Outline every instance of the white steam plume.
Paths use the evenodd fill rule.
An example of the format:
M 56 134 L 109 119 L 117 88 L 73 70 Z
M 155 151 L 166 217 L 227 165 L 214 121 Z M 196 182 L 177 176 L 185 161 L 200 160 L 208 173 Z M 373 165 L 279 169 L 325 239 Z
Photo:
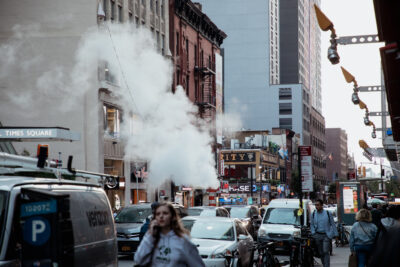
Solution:
M 171 62 L 156 52 L 154 40 L 148 30 L 142 29 L 137 30 L 127 25 L 119 25 L 111 24 L 107 26 L 112 33 L 110 37 L 108 30 L 90 32 L 85 38 L 79 51 L 80 55 L 85 58 L 98 58 L 98 60 L 108 62 L 110 71 L 118 75 L 120 89 L 113 92 L 117 98 L 124 111 L 124 121 L 122 127 L 122 136 L 126 143 L 125 152 L 127 160 L 144 160 L 149 162 L 149 183 L 157 186 L 169 178 L 177 184 L 185 184 L 204 187 L 218 187 L 214 156 L 211 150 L 212 140 L 208 126 L 196 117 L 197 109 L 189 100 L 182 89 L 178 87 L 174 95 L 171 91 L 173 68 Z

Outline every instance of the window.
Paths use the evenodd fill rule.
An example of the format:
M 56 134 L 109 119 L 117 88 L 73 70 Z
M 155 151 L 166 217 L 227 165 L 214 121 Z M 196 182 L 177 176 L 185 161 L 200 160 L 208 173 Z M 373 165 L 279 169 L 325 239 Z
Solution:
M 106 16 L 107 19 L 107 9 L 108 5 L 106 4 L 108 4 L 108 0 L 103 0 L 103 10 Z
M 176 85 L 179 85 L 180 83 L 180 70 L 177 70 L 177 75 L 176 79 L 177 77 Z
M 123 6 L 118 6 L 118 14 L 119 22 L 121 22 L 122 24 L 123 20 L 122 7 Z
M 200 67 L 203 67 L 204 65 L 204 54 L 203 50 L 201 50 L 200 55 Z
M 103 105 L 104 119 L 104 130 L 107 135 L 114 138 L 118 138 L 119 136 L 120 131 L 121 113 L 116 107 L 105 105 Z
M 165 36 L 163 35 L 161 35 L 161 49 L 162 55 L 165 55 Z
M 133 15 L 130 11 L 129 13 L 129 22 L 132 23 L 133 23 Z
M 164 6 L 164 1 L 166 0 L 161 0 L 161 17 L 164 18 L 165 18 L 164 11 L 165 13 Z
M 186 93 L 189 98 L 189 89 L 190 81 L 190 77 L 188 74 L 186 77 Z
M 186 37 L 186 49 L 187 57 L 187 61 L 189 61 L 189 41 Z
M 198 84 L 198 80 L 195 80 L 195 100 L 198 100 L 198 89 L 199 85 Z
M 279 88 L 279 100 L 288 100 L 292 99 L 292 95 L 291 88 Z
M 279 114 L 282 115 L 291 115 L 292 113 L 292 103 L 279 103 Z
M 110 19 L 113 20 L 114 20 L 115 12 L 115 2 L 113 1 L 111 1 L 111 15 Z
M 279 120 L 279 124 L 280 128 L 285 129 L 292 129 L 292 118 L 280 118 Z
M 139 27 L 139 19 L 136 15 L 135 18 L 136 27 Z
M 145 6 L 146 2 L 146 0 L 141 0 L 142 5 Z
M 198 51 L 197 45 L 195 45 L 194 48 L 194 58 L 195 66 L 198 66 L 198 59 L 197 55 Z
M 176 36 L 176 54 L 178 57 L 179 53 L 179 42 L 180 42 L 179 38 L 179 34 L 177 31 Z
M 156 14 L 158 15 L 160 10 L 159 7 L 159 2 L 160 1 L 156 0 Z
M 157 49 L 160 49 L 160 34 L 157 30 L 156 32 L 157 45 Z
M 153 10 L 154 8 L 154 0 L 150 0 L 150 10 Z

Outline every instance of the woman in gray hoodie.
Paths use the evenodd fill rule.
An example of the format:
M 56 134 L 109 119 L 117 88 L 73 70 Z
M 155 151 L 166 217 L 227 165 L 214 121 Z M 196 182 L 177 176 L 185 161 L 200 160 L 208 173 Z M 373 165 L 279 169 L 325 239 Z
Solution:
M 203 261 L 198 252 L 197 248 L 190 240 L 187 232 L 183 227 L 180 221 L 180 219 L 172 205 L 168 203 L 161 203 L 154 211 L 152 220 L 149 228 L 138 248 L 134 258 L 135 263 L 141 266 L 149 266 L 156 267 L 160 266 L 167 267 L 194 266 L 205 266 Z

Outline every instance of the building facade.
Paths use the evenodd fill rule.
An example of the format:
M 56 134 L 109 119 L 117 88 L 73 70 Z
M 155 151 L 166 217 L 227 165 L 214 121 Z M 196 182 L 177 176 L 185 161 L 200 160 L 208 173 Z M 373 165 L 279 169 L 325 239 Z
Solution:
M 328 160 L 326 166 L 327 164 L 327 174 L 328 180 L 333 182 L 338 179 L 347 179 L 348 166 L 348 162 L 347 155 L 348 157 L 347 140 L 347 135 L 344 129 L 338 128 L 326 128 L 326 152 L 332 155 L 332 160 Z
M 325 125 L 325 120 L 323 116 L 314 108 L 312 108 L 311 113 L 311 129 L 310 142 L 312 146 L 313 170 L 313 177 L 316 184 L 320 188 L 320 192 L 325 190 L 325 186 L 329 185 L 330 180 L 328 180 L 327 175 L 326 161 L 329 160 L 329 155 L 326 151 Z
M 61 74 L 50 70 L 62 70 L 62 73 L 72 73 L 75 57 L 82 38 L 89 29 L 101 27 L 104 21 L 118 23 L 129 23 L 148 28 L 153 33 L 159 52 L 167 56 L 171 54 L 168 49 L 169 39 L 168 0 L 94 0 L 90 1 L 74 0 L 66 2 L 59 0 L 52 1 L 40 0 L 35 2 L 27 1 L 1 1 L 0 6 L 1 20 L 0 27 L 0 45 L 16 44 L 15 51 L 17 56 L 6 67 L 13 71 L 2 79 L 4 92 L 13 91 L 14 95 L 32 95 L 33 99 L 22 106 L 14 105 L 6 92 L 0 97 L 1 109 L 1 121 L 6 126 L 63 126 L 81 134 L 81 140 L 76 142 L 49 142 L 49 158 L 61 159 L 66 164 L 69 155 L 74 155 L 73 168 L 117 175 L 121 177 L 120 190 L 107 192 L 112 205 L 116 207 L 131 203 L 132 199 L 146 201 L 146 186 L 141 182 L 145 175 L 142 162 L 135 163 L 124 160 L 124 145 L 120 138 L 120 126 L 124 111 L 113 96 L 112 92 L 119 89 L 120 85 L 116 76 L 117 70 L 111 70 L 106 62 L 99 62 L 98 66 L 86 70 L 88 77 L 87 83 L 91 88 L 73 103 L 73 108 L 64 113 L 61 108 L 70 92 L 59 94 L 47 94 L 40 98 L 35 98 L 35 90 L 44 90 L 39 87 L 44 78 L 48 78 L 52 75 L 60 75 L 60 82 L 54 85 L 63 86 Z M 13 143 L 18 153 L 25 151 L 31 155 L 36 155 L 36 143 Z M 134 174 L 139 170 L 141 176 L 136 179 Z M 55 92 L 57 88 L 44 88 Z M 25 70 L 28 62 L 31 70 Z M 28 113 L 23 107 L 31 108 Z M 23 57 L 26 53 L 30 57 Z
M 216 124 L 216 118 L 217 114 L 221 114 L 223 109 L 222 103 L 223 93 L 223 73 L 222 64 L 223 58 L 221 55 L 220 47 L 222 43 L 227 36 L 223 31 L 217 27 L 206 14 L 202 12 L 202 8 L 201 4 L 186 0 L 169 0 L 169 14 L 170 18 L 169 23 L 170 37 L 169 45 L 172 56 L 172 60 L 174 67 L 174 74 L 173 78 L 172 91 L 175 92 L 177 86 L 182 86 L 186 93 L 188 99 L 198 107 L 198 116 L 206 121 L 213 129 L 212 136 L 215 137 L 213 147 L 215 153 L 218 136 L 222 137 L 221 131 Z M 171 198 L 187 207 L 192 206 L 215 204 L 208 201 L 208 194 L 203 189 L 190 187 L 190 185 L 172 186 Z
M 309 89 L 311 96 L 311 105 L 320 113 L 322 113 L 321 86 L 321 36 L 314 10 L 314 4 L 320 5 L 321 0 L 301 0 L 297 1 L 285 0 L 281 0 L 279 5 L 280 9 L 280 65 L 281 70 L 280 75 L 280 83 L 302 83 L 305 87 Z

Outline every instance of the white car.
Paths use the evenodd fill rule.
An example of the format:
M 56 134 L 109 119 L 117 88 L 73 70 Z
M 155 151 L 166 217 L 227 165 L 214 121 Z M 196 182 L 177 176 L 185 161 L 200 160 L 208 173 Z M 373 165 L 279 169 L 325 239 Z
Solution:
M 225 267 L 226 263 L 227 257 L 234 256 L 234 266 L 251 266 L 253 257 L 253 240 L 251 236 L 246 230 L 241 220 L 224 217 L 207 217 L 189 216 L 182 219 L 182 222 L 185 228 L 190 231 L 191 240 L 198 248 L 200 254 L 206 266 L 213 267 Z

